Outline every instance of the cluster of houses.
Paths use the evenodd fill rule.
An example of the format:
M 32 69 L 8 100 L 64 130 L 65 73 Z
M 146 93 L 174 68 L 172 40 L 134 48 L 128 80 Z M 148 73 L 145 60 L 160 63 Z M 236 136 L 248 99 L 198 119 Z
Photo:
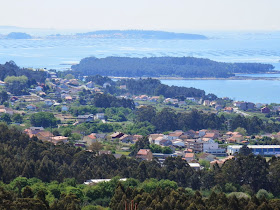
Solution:
M 96 120 L 101 120 L 101 121 L 105 122 L 105 114 L 103 113 L 96 113 L 95 115 L 91 114 L 85 115 L 78 115 L 76 119 L 76 121 L 77 119 L 76 124 L 80 123 L 89 122 Z
M 210 162 L 210 168 L 217 164 L 220 166 L 227 160 L 233 158 L 235 153 L 238 153 L 242 145 L 233 145 L 229 144 L 226 148 L 220 148 L 218 143 L 214 140 L 222 141 L 226 143 L 247 143 L 247 141 L 244 141 L 245 136 L 243 136 L 238 132 L 228 132 L 224 134 L 220 134 L 220 132 L 215 130 L 203 130 L 197 131 L 193 131 L 191 130 L 186 132 L 178 131 L 172 132 L 167 135 L 161 134 L 152 134 L 148 137 L 151 144 L 156 144 L 162 146 L 168 146 L 174 148 L 172 154 L 152 153 L 150 149 L 140 149 L 136 157 L 142 160 L 146 160 L 150 161 L 154 158 L 158 158 L 159 162 L 163 163 L 164 159 L 170 156 L 179 156 L 186 160 L 191 167 L 197 170 L 202 168 L 199 163 L 202 159 Z M 280 156 L 280 145 L 248 145 L 249 148 L 252 149 L 252 153 L 256 155 L 271 156 Z M 275 135 L 270 135 L 269 137 L 280 139 L 280 132 Z M 255 136 L 258 138 L 262 138 L 264 136 Z M 218 158 L 216 157 L 220 157 L 225 155 L 225 158 Z M 180 148 L 179 150 L 175 148 Z
M 203 129 L 198 131 L 190 130 L 186 132 L 180 131 L 180 130 L 172 132 L 167 135 L 161 134 L 150 134 L 149 138 L 150 144 L 157 144 L 161 146 L 170 146 L 182 148 L 186 148 L 190 151 L 197 153 L 206 152 L 212 154 L 218 155 L 220 156 L 225 155 L 225 151 L 223 148 L 219 148 L 219 144 L 216 142 L 219 141 L 225 143 L 242 143 L 244 136 L 238 132 L 228 132 L 224 134 L 217 130 L 209 130 Z
M 136 96 L 132 97 L 133 100 L 138 101 L 156 102 L 160 102 L 162 99 L 162 101 L 164 104 L 173 105 L 178 105 L 180 106 L 188 104 L 185 102 L 187 101 L 181 101 L 177 99 L 173 98 L 169 98 L 161 99 L 161 97 L 159 96 L 152 96 L 142 95 L 138 95 L 140 96 Z M 188 97 L 185 99 L 195 103 L 199 103 L 198 102 L 195 98 L 191 97 Z
M 8 114 L 13 115 L 13 114 L 18 112 L 13 110 L 13 109 L 3 106 L 5 105 L 0 105 L 0 115 L 5 113 Z
M 68 143 L 68 137 L 62 136 L 54 136 L 51 132 L 46 130 L 42 127 L 31 127 L 29 128 L 24 130 L 24 134 L 25 133 L 31 138 L 36 136 L 38 139 L 46 142 L 50 142 L 56 145 L 56 144 L 61 143 Z
M 209 130 L 201 129 L 203 130 L 196 131 L 190 130 L 186 132 L 179 130 L 170 133 L 166 135 L 164 134 L 149 134 L 149 140 L 150 144 L 155 144 L 164 147 L 170 147 L 172 150 L 172 154 L 152 153 L 150 149 L 140 149 L 136 156 L 137 159 L 150 161 L 154 158 L 158 159 L 160 163 L 163 163 L 166 158 L 172 156 L 178 156 L 187 161 L 190 167 L 194 168 L 196 170 L 203 168 L 200 164 L 201 159 L 210 163 L 210 167 L 214 167 L 216 164 L 220 166 L 227 160 L 233 158 L 235 153 L 239 152 L 242 145 L 233 145 L 229 144 L 227 148 L 220 148 L 216 140 L 220 141 L 223 139 L 228 143 L 244 143 L 244 138 L 239 132 L 229 132 L 222 134 L 216 130 Z M 80 147 L 89 148 L 90 145 L 95 142 L 101 142 L 105 140 L 118 141 L 127 144 L 133 144 L 140 140 L 143 136 L 139 135 L 131 135 L 120 132 L 115 132 L 110 135 L 93 133 L 85 136 L 80 140 L 75 142 L 75 146 Z M 63 143 L 68 143 L 68 137 L 62 136 L 54 136 L 51 132 L 46 130 L 42 127 L 31 127 L 23 131 L 31 138 L 35 136 L 40 140 L 50 142 L 54 144 Z M 255 155 L 274 156 L 272 155 L 280 156 L 280 145 L 247 145 Z M 111 151 L 100 151 L 99 154 L 111 154 Z M 280 132 L 273 136 L 269 136 L 280 139 Z M 222 159 L 216 157 L 220 157 L 222 156 L 226 157 Z M 127 147 L 126 151 L 129 151 L 129 147 Z
M 230 106 L 224 107 L 215 101 L 208 100 L 204 100 L 202 103 L 202 105 L 212 107 L 214 107 L 216 111 L 223 111 L 228 113 L 232 113 L 234 112 L 234 108 L 236 108 L 243 111 L 261 111 L 261 113 L 265 113 L 266 114 L 271 112 L 272 111 L 280 111 L 280 106 L 274 106 L 272 110 L 264 104 L 260 103 L 245 102 L 241 101 L 237 101 L 233 102 L 232 106 Z
M 221 165 L 227 160 L 234 157 L 233 155 L 240 150 L 241 146 L 237 144 L 247 144 L 250 137 L 244 136 L 238 132 L 221 132 L 217 130 L 209 130 L 203 129 L 198 131 L 190 130 L 186 132 L 179 130 L 165 134 L 160 133 L 156 134 L 150 134 L 148 138 L 150 143 L 164 147 L 170 147 L 173 154 L 152 153 L 150 149 L 140 149 L 137 154 L 138 159 L 151 161 L 155 156 L 162 164 L 164 159 L 170 156 L 179 156 L 186 160 L 191 167 L 197 170 L 201 168 L 199 161 L 205 160 L 210 162 L 210 168 L 216 164 Z M 30 95 L 20 96 L 11 96 L 10 101 L 13 106 L 17 102 L 23 102 L 27 111 L 38 111 L 37 103 L 43 103 L 46 107 L 61 106 L 61 110 L 67 112 L 71 103 L 79 98 L 79 93 L 84 89 L 102 93 L 103 89 L 111 86 L 111 84 L 106 82 L 101 87 L 97 87 L 92 81 L 82 85 L 78 79 L 66 79 L 58 78 L 55 72 L 49 72 L 50 78 L 46 79 L 51 91 L 47 89 L 44 83 L 30 89 Z M 263 113 L 267 113 L 280 111 L 280 106 L 275 106 L 271 109 L 263 104 L 256 104 L 249 102 L 244 102 L 236 101 L 231 106 L 225 107 L 212 100 L 205 100 L 193 98 L 186 98 L 186 100 L 206 106 L 214 107 L 218 111 L 222 111 L 232 113 L 236 109 L 244 111 L 260 110 Z M 94 142 L 107 140 L 116 141 L 126 144 L 134 144 L 144 136 L 138 135 L 131 135 L 120 132 L 116 132 L 110 135 L 104 134 L 92 133 L 75 142 L 75 146 L 80 147 L 87 148 Z M 46 130 L 42 127 L 31 127 L 23 131 L 31 138 L 35 136 L 40 140 L 50 142 L 54 144 L 69 142 L 68 137 L 62 136 L 54 136 L 51 131 Z M 175 105 L 182 106 L 187 104 L 186 101 L 182 101 L 172 98 L 163 98 L 159 96 L 153 96 L 141 95 L 129 97 L 136 101 L 159 102 L 169 105 Z M 280 146 L 274 145 L 249 145 L 254 154 L 267 155 L 267 156 L 276 155 L 280 155 Z M 74 125 L 86 122 L 91 122 L 95 120 L 100 120 L 105 123 L 106 117 L 104 113 L 98 113 L 94 115 L 92 114 L 79 115 L 73 119 L 76 121 Z M 4 106 L 0 106 L 0 115 L 4 113 L 12 115 L 19 112 Z M 221 148 L 219 142 L 229 144 L 235 144 L 237 145 L 230 145 L 226 148 Z M 280 131 L 278 134 L 268 136 L 280 140 Z M 121 85 L 119 89 L 126 89 L 126 85 Z M 100 151 L 100 154 L 104 153 L 108 154 L 111 152 L 105 151 Z M 224 156 L 224 159 L 217 159 L 216 156 Z M 4 87 L 5 83 L 0 81 L 0 85 Z M 119 96 L 121 97 L 128 98 L 128 96 Z
M 128 144 L 126 143 L 131 143 L 133 144 L 137 142 L 137 141 L 143 137 L 142 135 L 133 135 L 125 134 L 121 132 L 116 132 L 110 135 L 110 137 L 111 140 L 116 140 L 117 138 L 120 142 L 124 143 Z

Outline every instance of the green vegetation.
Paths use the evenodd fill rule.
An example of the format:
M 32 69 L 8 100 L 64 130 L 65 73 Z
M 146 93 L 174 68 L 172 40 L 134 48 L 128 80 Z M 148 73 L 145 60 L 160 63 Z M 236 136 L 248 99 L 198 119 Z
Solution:
M 93 185 L 85 185 L 77 184 L 75 179 L 66 179 L 61 183 L 54 181 L 49 183 L 43 182 L 39 179 L 34 178 L 28 179 L 24 177 L 17 177 L 8 184 L 1 184 L 0 189 L 1 200 L 0 201 L 0 207 L 4 209 L 50 209 L 52 210 L 59 209 L 63 210 L 70 209 L 76 210 L 81 209 L 109 209 L 125 209 L 126 206 L 132 206 L 138 209 L 145 209 L 149 208 L 154 209 L 212 209 L 217 208 L 232 209 L 278 209 L 280 203 L 280 199 L 275 199 L 272 194 L 263 189 L 259 190 L 255 195 L 251 196 L 243 192 L 231 191 L 236 189 L 233 184 L 228 184 L 226 188 L 226 194 L 213 189 L 211 193 L 207 191 L 196 192 L 189 188 L 182 188 L 178 187 L 177 183 L 169 180 L 164 180 L 148 179 L 143 182 L 131 178 L 124 181 L 119 181 L 119 177 L 115 177 L 107 182 L 103 182 Z
M 204 97 L 205 95 L 205 91 L 199 89 L 174 86 L 170 86 L 162 84 L 161 84 L 160 80 L 158 80 L 149 78 L 147 79 L 141 79 L 137 80 L 129 79 L 117 81 L 117 85 L 126 85 L 126 87 L 129 93 L 137 95 L 144 94 L 150 95 L 153 96 L 160 96 L 176 98 L 177 97 L 181 98 L 183 100 L 187 97 Z
M 0 92 L 0 103 L 1 105 L 5 103 L 3 102 L 7 102 L 9 97 L 6 91 L 2 90 Z
M 135 108 L 135 104 L 134 104 L 133 100 L 129 99 L 123 99 L 125 98 L 119 99 L 114 96 L 106 94 L 96 94 L 93 100 L 93 104 L 97 107 L 101 107 L 105 108 L 112 107 L 121 107 L 133 109 Z
M 14 76 L 18 77 L 21 76 L 25 76 L 27 77 L 29 81 L 29 85 L 34 84 L 36 84 L 36 82 L 44 82 L 46 78 L 46 72 L 38 70 L 31 70 L 23 68 L 20 68 L 12 61 L 8 62 L 4 63 L 6 64 L 0 64 L 0 80 L 4 81 L 4 79 L 8 76 Z
M 90 178 L 111 178 L 115 176 L 138 179 L 142 182 L 150 178 L 154 178 L 159 180 L 166 179 L 177 182 L 178 186 L 185 187 L 190 187 L 195 190 L 200 189 L 210 189 L 217 186 L 223 189 L 227 183 L 233 183 L 239 191 L 241 188 L 247 192 L 257 192 L 261 189 L 265 189 L 276 195 L 280 195 L 280 186 L 278 182 L 279 178 L 280 159 L 273 158 L 268 162 L 262 156 L 239 156 L 234 159 L 228 161 L 220 168 L 216 165 L 213 170 L 194 171 L 182 158 L 167 157 L 162 166 L 155 160 L 150 162 L 144 161 L 140 162 L 133 158 L 122 157 L 118 159 L 111 155 L 99 155 L 76 148 L 70 144 L 60 144 L 55 146 L 50 143 L 44 143 L 36 139 L 38 138 L 29 139 L 26 135 L 22 134 L 14 128 L 8 128 L 5 124 L 0 124 L 0 156 L 1 160 L 0 165 L 0 178 L 5 184 L 19 176 L 23 176 L 29 178 L 35 177 L 47 182 L 56 180 L 60 182 L 67 178 L 75 178 L 79 184 Z M 132 151 L 137 151 L 141 148 L 150 148 L 148 138 L 144 138 L 135 144 L 135 149 Z M 133 152 L 132 157 L 137 153 Z
M 148 106 L 140 107 L 136 112 L 136 120 L 140 122 L 145 122 L 143 121 L 151 122 L 151 124 L 155 126 L 156 130 L 161 132 L 173 130 L 190 130 L 188 129 L 198 130 L 207 128 L 214 129 L 222 130 L 226 130 L 229 121 L 232 129 L 236 129 L 249 134 L 250 135 L 257 134 L 261 131 L 270 132 L 279 132 L 280 128 L 279 124 L 274 122 L 266 122 L 262 120 L 257 117 L 243 117 L 239 115 L 230 115 L 228 120 L 224 115 L 218 116 L 213 113 L 205 113 L 201 111 L 195 110 L 190 111 L 192 112 L 182 112 L 176 113 L 176 111 L 169 108 L 165 108 L 160 111 L 156 111 L 154 107 Z
M 6 87 L 7 91 L 11 92 L 13 94 L 17 95 L 21 95 L 28 94 L 28 89 L 27 91 L 28 85 L 28 78 L 25 76 L 18 76 L 20 77 L 13 76 L 9 76 L 5 78 Z
M 39 113 L 35 113 L 30 116 L 30 122 L 33 126 L 40 127 L 56 127 L 57 123 L 57 120 L 52 113 L 46 112 L 37 112 Z
M 203 90 L 162 85 L 159 80 L 147 79 L 113 81 L 107 77 L 98 76 L 90 76 L 85 80 L 94 82 L 97 90 L 80 86 L 72 87 L 65 79 L 48 79 L 45 84 L 40 84 L 36 77 L 41 74 L 36 71 L 29 76 L 11 62 L 0 66 L 0 75 L 6 78 L 8 92 L 32 93 L 28 96 L 11 96 L 10 102 L 8 93 L 4 90 L 0 90 L 0 103 L 5 105 L 2 109 L 0 129 L 0 209 L 121 209 L 136 204 L 138 209 L 270 209 L 279 207 L 280 186 L 280 158 L 255 156 L 247 146 L 243 146 L 234 158 L 225 162 L 222 166 L 212 165 L 206 160 L 198 160 L 205 169 L 195 170 L 181 157 L 168 157 L 163 161 L 155 158 L 151 161 L 142 161 L 135 156 L 140 149 L 149 149 L 155 153 L 171 154 L 175 149 L 149 143 L 148 135 L 152 133 L 162 133 L 166 135 L 175 130 L 184 130 L 217 129 L 222 134 L 234 130 L 244 135 L 251 135 L 250 144 L 280 144 L 280 140 L 267 137 L 260 138 L 254 135 L 269 132 L 275 134 L 280 130 L 279 122 L 275 121 L 278 114 L 245 117 L 235 114 L 217 113 L 213 107 L 206 107 L 189 101 L 184 105 L 162 103 L 166 96 L 183 102 L 188 97 L 207 100 L 226 106 L 232 106 L 231 99 L 221 99 L 212 94 L 205 95 Z M 70 141 L 65 144 L 61 143 L 43 142 L 36 137 L 30 138 L 21 131 L 32 126 L 42 126 L 56 136 L 64 135 Z M 144 137 L 132 144 L 132 136 L 125 136 L 124 140 L 109 138 L 109 134 L 116 131 L 131 135 L 140 134 Z M 126 99 L 141 94 L 158 96 L 155 101 L 140 101 L 141 106 L 136 107 L 132 99 Z M 111 181 L 88 186 L 82 184 L 85 180 L 113 178 Z M 38 96 L 42 93 L 41 88 L 46 93 L 41 96 L 51 100 L 52 105 L 48 105 Z M 106 123 L 93 116 L 103 112 Z M 33 103 L 38 109 L 27 110 L 26 106 Z M 64 78 L 72 79 L 74 75 L 64 72 Z M 79 115 L 85 115 L 86 123 L 78 117 Z M 120 177 L 129 179 L 124 182 L 118 182 Z M 3 66 L 10 66 L 8 71 L 3 71 Z M 107 151 L 121 155 L 106 155 Z M 224 139 L 219 137 L 217 141 L 221 144 Z M 42 86 L 37 90 L 33 88 L 38 85 Z M 110 83 L 107 87 L 103 86 L 105 82 Z M 178 154 L 183 150 L 177 148 Z M 52 136 L 48 132 L 42 134 Z M 133 136 L 133 141 L 139 136 Z M 82 80 L 77 83 L 83 84 Z
M 216 62 L 208 59 L 189 57 L 161 57 L 141 58 L 119 57 L 113 57 L 101 58 L 89 57 L 81 60 L 79 64 L 72 66 L 73 72 L 81 73 L 84 75 L 94 75 L 98 74 L 104 76 L 136 77 L 142 77 L 144 76 L 149 77 L 172 76 L 189 78 L 202 77 L 208 77 L 227 78 L 235 75 L 233 73 L 261 73 L 271 71 L 274 67 L 268 64 L 252 63 L 228 63 Z

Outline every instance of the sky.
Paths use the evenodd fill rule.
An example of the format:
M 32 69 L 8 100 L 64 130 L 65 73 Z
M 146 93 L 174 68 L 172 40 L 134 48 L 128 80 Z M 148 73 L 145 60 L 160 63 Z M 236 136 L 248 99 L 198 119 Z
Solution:
M 216 30 L 230 31 L 235 30 L 270 30 L 268 31 L 280 30 L 280 0 L 0 0 L 0 26 L 16 26 L 28 28 L 69 29 L 100 30 L 117 29 L 163 30 L 184 32 L 189 31 Z

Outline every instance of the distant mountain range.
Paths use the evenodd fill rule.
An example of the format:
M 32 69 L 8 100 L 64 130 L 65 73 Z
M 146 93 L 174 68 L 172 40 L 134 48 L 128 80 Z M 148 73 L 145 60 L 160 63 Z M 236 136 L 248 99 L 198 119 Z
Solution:
M 100 31 L 96 31 L 84 33 L 81 33 L 75 34 L 80 37 L 95 38 L 111 38 L 130 39 L 189 39 L 193 40 L 202 39 L 207 39 L 207 37 L 203 35 L 198 34 L 178 33 L 161 31 L 145 30 L 98 30 Z
M 32 39 L 32 36 L 26 33 L 18 32 L 12 32 L 6 35 L 0 34 L 0 39 Z
M 59 39 L 71 39 L 90 38 L 99 39 L 97 38 L 104 39 L 168 39 L 172 39 L 177 40 L 175 39 L 194 40 L 205 40 L 209 38 L 205 36 L 200 34 L 179 33 L 162 31 L 146 30 L 101 30 L 89 32 L 82 33 L 70 34 L 66 35 L 57 33 L 52 35 L 34 36 L 29 35 L 26 29 L 17 27 L 9 26 L 0 26 L 0 30 L 4 30 L 0 36 L 0 38 L 4 39 L 8 38 L 9 39 L 29 39 L 34 38 Z M 3 35 L 7 33 L 8 31 L 9 35 Z M 22 33 L 26 31 L 27 33 Z M 21 30 L 22 32 L 17 31 Z
M 32 37 L 32 36 L 26 33 L 18 32 L 13 32 L 9 33 L 6 37 L 8 39 L 31 39 Z

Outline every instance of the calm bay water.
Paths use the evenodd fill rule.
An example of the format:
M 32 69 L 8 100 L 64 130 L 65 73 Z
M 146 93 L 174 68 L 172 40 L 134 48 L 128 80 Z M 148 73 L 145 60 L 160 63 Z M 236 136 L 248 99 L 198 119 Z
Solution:
M 230 62 L 253 62 L 270 63 L 280 70 L 280 47 L 280 32 L 276 33 L 202 33 L 211 38 L 208 40 L 175 40 L 119 39 L 54 39 L 10 40 L 0 40 L 0 64 L 13 59 L 19 66 L 41 68 L 53 68 L 61 70 L 71 66 L 59 65 L 67 63 L 76 63 L 85 57 L 94 56 L 100 58 L 110 56 L 144 57 L 165 56 L 189 56 L 205 58 L 209 58 L 217 61 Z
M 253 77 L 260 77 L 265 78 L 263 77 L 270 78 L 280 78 L 280 74 L 237 74 L 237 76 Z
M 230 97 L 231 99 L 250 102 L 257 103 L 280 103 L 280 81 L 274 80 L 161 80 L 162 83 L 168 85 L 173 85 L 187 87 L 193 87 L 205 90 L 206 93 L 213 93 L 220 97 Z
M 280 70 L 280 32 L 266 33 L 208 33 L 201 33 L 211 38 L 208 40 L 155 40 L 111 39 L 59 39 L 15 40 L 0 40 L 0 63 L 4 63 L 11 60 L 15 61 L 17 65 L 24 67 L 44 68 L 51 69 L 64 70 L 70 67 L 69 63 L 77 63 L 83 58 L 93 56 L 100 58 L 110 56 L 144 57 L 167 56 L 172 56 L 176 57 L 185 56 L 201 57 L 224 62 L 252 62 L 269 63 L 274 65 L 276 70 Z M 184 80 L 180 81 L 176 80 L 164 80 L 163 83 L 171 85 L 176 85 L 203 89 L 208 93 L 213 93 L 221 97 L 226 96 L 239 100 L 268 103 L 275 102 L 280 103 L 279 91 L 280 85 L 280 81 L 254 80 L 249 81 L 243 80 Z M 246 75 L 256 77 L 260 76 L 265 77 L 275 76 L 279 77 L 280 75 Z

